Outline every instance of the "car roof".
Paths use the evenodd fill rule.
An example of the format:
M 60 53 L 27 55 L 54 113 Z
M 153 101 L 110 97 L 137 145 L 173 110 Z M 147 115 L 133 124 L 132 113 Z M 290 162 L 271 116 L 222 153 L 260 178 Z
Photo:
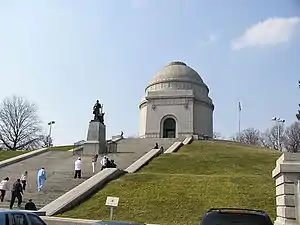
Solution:
M 215 213 L 234 213 L 251 214 L 265 215 L 266 213 L 265 211 L 261 210 L 250 209 L 240 208 L 212 208 L 206 212 L 208 213 L 206 214 Z
M 4 209 L 0 209 L 0 214 L 5 213 L 7 214 L 16 213 L 30 214 L 37 215 L 34 213 L 22 210 L 16 210 Z

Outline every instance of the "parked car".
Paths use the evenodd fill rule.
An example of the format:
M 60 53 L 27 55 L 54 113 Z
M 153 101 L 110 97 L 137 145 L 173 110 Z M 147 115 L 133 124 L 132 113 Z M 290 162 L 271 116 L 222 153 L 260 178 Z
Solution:
M 130 222 L 114 221 L 98 221 L 100 222 L 96 222 L 91 225 L 145 225 L 147 224 L 141 223 Z
M 0 225 L 48 225 L 36 214 L 31 212 L 16 210 L 0 210 Z
M 200 225 L 255 225 L 273 225 L 273 224 L 270 218 L 266 212 L 261 210 L 246 209 L 232 208 L 213 208 L 208 211 L 203 217 L 201 223 L 200 221 Z

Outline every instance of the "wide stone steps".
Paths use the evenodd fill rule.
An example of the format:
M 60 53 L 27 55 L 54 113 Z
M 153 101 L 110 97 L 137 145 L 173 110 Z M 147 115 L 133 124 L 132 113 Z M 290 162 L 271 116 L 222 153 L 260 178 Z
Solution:
M 27 201 L 30 199 L 35 203 L 37 208 L 39 209 L 48 204 L 59 197 L 65 193 L 65 192 L 58 193 L 54 194 L 48 193 L 39 192 L 35 193 L 28 193 L 26 191 L 22 197 L 22 207 L 24 207 Z M 10 203 L 10 193 L 7 193 L 5 197 L 5 201 L 4 202 L 0 202 L 0 208 L 8 208 Z M 17 207 L 17 200 L 16 198 L 14 206 Z
M 13 182 L 20 177 L 25 170 L 28 171 L 28 179 L 26 189 L 24 193 L 22 206 L 24 206 L 28 199 L 32 199 L 39 209 L 40 208 L 51 202 L 60 196 L 67 192 L 93 175 L 91 172 L 91 162 L 90 158 L 83 157 L 82 179 L 74 179 L 74 162 L 76 158 L 72 156 L 72 152 L 62 152 L 54 151 L 52 152 L 47 152 L 29 159 L 1 168 L 0 173 L 0 179 L 4 179 L 7 175 L 10 179 L 10 186 L 12 187 Z M 45 168 L 47 176 L 46 184 L 44 190 L 41 192 L 37 192 L 37 172 L 41 167 Z M 11 194 L 9 190 L 5 197 L 5 202 L 0 203 L 0 208 L 8 208 Z M 18 204 L 15 201 L 15 206 Z
M 25 170 L 28 171 L 28 180 L 25 193 L 24 192 L 22 207 L 24 207 L 25 203 L 31 198 L 38 208 L 41 208 L 48 204 L 70 190 L 89 178 L 93 175 L 91 162 L 92 160 L 92 156 L 86 156 L 83 152 L 82 159 L 83 164 L 82 169 L 82 179 L 74 179 L 74 162 L 78 156 L 75 155 L 71 152 L 64 152 L 54 151 L 52 152 L 47 152 L 29 159 L 1 168 L 0 173 L 0 179 L 4 179 L 6 176 L 10 177 L 10 187 L 16 179 L 20 177 Z M 155 146 L 155 142 L 159 144 L 159 146 L 163 146 L 165 150 L 173 144 L 173 143 L 179 139 L 160 139 L 154 138 L 148 139 L 124 139 L 117 143 L 118 153 L 106 154 L 112 159 L 114 159 L 119 169 L 125 169 Z M 42 192 L 37 192 L 37 172 L 41 167 L 45 168 L 47 176 L 46 185 Z M 0 208 L 8 208 L 10 199 L 10 190 L 6 195 L 4 203 L 0 203 Z M 96 172 L 99 172 L 101 167 L 100 163 L 101 157 L 99 157 L 99 160 L 96 165 Z M 17 198 L 14 206 L 17 207 Z
M 124 139 L 117 143 L 117 151 L 120 152 L 143 152 L 144 154 L 149 151 L 154 147 L 157 142 L 160 148 L 162 145 L 165 150 L 171 146 L 175 141 L 178 141 L 178 139 L 174 138 L 164 138 L 166 139 L 158 138 L 127 138 L 129 139 Z

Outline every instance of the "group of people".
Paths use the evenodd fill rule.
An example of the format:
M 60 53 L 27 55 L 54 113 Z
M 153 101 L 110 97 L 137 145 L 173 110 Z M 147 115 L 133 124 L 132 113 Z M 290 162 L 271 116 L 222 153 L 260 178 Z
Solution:
M 106 168 L 116 168 L 117 166 L 114 161 L 106 156 L 105 156 L 101 159 L 100 163 L 101 165 L 101 171 Z M 82 174 L 82 161 L 81 157 L 78 157 L 76 161 L 74 162 L 75 170 L 74 177 L 75 179 L 78 178 L 80 179 Z M 92 158 L 92 170 L 94 174 L 95 172 L 95 171 L 99 155 L 97 154 L 95 154 Z
M 9 177 L 7 177 L 0 182 L 0 201 L 3 202 L 7 191 L 11 191 L 10 209 L 12 209 L 16 199 L 18 200 L 17 204 L 19 209 L 21 206 L 22 201 L 22 197 L 26 189 L 28 173 L 26 170 L 13 184 L 11 190 L 10 189 L 9 181 Z M 46 173 L 44 168 L 42 168 L 38 171 L 37 176 L 37 191 L 41 191 L 45 184 L 46 177 Z M 35 205 L 32 201 L 32 199 L 28 199 L 30 200 L 25 204 L 25 210 L 37 210 Z
M 18 200 L 17 204 L 20 209 L 22 201 L 22 197 L 26 189 L 27 183 L 28 171 L 25 171 L 13 184 L 11 190 L 9 183 L 10 178 L 8 176 L 0 182 L 0 201 L 3 202 L 7 191 L 11 191 L 10 209 L 12 209 L 16 199 Z M 46 171 L 43 167 L 38 170 L 37 175 L 37 191 L 40 192 L 44 188 L 46 181 Z M 117 166 L 113 160 L 106 156 L 105 156 L 100 160 L 101 167 L 101 171 L 106 168 L 116 168 Z M 82 172 L 81 174 L 82 168 L 82 160 L 79 156 L 75 162 L 75 173 L 74 178 L 81 178 Z M 36 210 L 36 207 L 31 198 L 25 205 L 25 210 Z M 92 170 L 95 174 L 96 165 L 98 160 L 98 154 L 95 154 L 92 158 Z
M 158 143 L 156 143 L 153 149 L 159 149 L 159 147 Z M 163 145 L 162 147 L 161 145 L 160 149 L 163 153 L 164 150 Z

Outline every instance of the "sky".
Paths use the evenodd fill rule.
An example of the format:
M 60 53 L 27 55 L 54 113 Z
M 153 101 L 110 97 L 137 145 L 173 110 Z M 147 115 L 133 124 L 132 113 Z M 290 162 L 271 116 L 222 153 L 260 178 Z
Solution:
M 139 104 L 144 94 L 145 88 L 157 72 L 172 61 L 182 61 L 197 71 L 210 89 L 210 96 L 215 104 L 214 117 L 214 131 L 219 132 L 225 137 L 229 137 L 238 132 L 238 101 L 242 104 L 241 121 L 241 129 L 253 127 L 263 131 L 273 125 L 271 118 L 275 116 L 285 119 L 287 126 L 295 121 L 300 91 L 297 84 L 300 70 L 300 0 L 294 0 L 150 0 L 43 0 L 11 1 L 0 0 L 0 100 L 13 95 L 21 96 L 38 105 L 39 111 L 45 133 L 49 132 L 47 122 L 54 120 L 52 135 L 55 145 L 70 144 L 86 138 L 89 121 L 93 118 L 92 108 L 97 98 L 104 107 L 108 138 L 123 131 L 125 136 L 137 136 L 139 125 Z

